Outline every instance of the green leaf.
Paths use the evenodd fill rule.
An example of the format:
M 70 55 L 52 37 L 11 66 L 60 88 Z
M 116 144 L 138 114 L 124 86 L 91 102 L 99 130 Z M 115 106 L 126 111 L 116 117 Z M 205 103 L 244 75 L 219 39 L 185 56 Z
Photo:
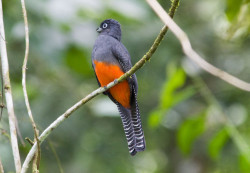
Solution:
M 194 88 L 195 87 L 187 87 L 189 88 L 185 88 L 185 89 L 178 92 L 174 94 L 174 97 L 172 102 L 172 106 L 173 106 L 184 100 L 185 100 L 194 95 L 196 92 Z
M 182 68 L 177 68 L 179 69 L 174 69 L 174 71 L 169 72 L 169 80 L 164 83 L 162 92 L 161 97 L 161 108 L 165 108 L 166 109 L 172 106 L 173 103 L 174 93 L 176 90 L 177 89 L 184 85 L 186 79 L 186 75 Z
M 230 22 L 232 22 L 238 15 L 242 2 L 242 0 L 227 0 L 226 5 L 226 10 L 225 12 L 227 17 Z
M 150 113 L 149 120 L 149 126 L 153 128 L 157 127 L 161 122 L 164 115 L 164 112 L 166 112 L 161 109 L 158 109 L 154 110 L 154 111 Z
M 198 117 L 191 119 L 186 120 L 180 127 L 178 132 L 177 135 L 177 142 L 178 146 L 182 152 L 182 153 L 186 155 L 190 153 L 192 146 L 195 140 L 204 132 L 205 128 L 205 114 L 203 111 Z
M 91 67 L 91 61 L 90 57 L 92 57 L 86 52 L 84 50 L 74 46 L 73 46 L 69 48 L 66 54 L 65 61 L 66 65 L 71 69 L 76 72 L 85 76 L 90 76 L 93 72 L 93 71 Z
M 160 103 L 160 105 L 154 110 L 152 112 L 149 117 L 149 123 L 150 127 L 157 127 L 162 121 L 168 110 L 169 109 L 180 102 L 192 96 L 195 92 L 195 91 L 193 87 L 189 87 L 185 89 L 181 90 L 177 92 L 177 90 L 185 84 L 186 79 L 186 75 L 182 68 L 176 68 L 176 65 L 172 64 L 168 64 L 167 70 L 168 80 L 163 84 L 163 88 L 161 92 Z
M 218 157 L 220 153 L 221 150 L 229 138 L 229 136 L 228 131 L 224 128 L 222 129 L 214 135 L 212 139 L 210 140 L 208 148 L 209 154 L 212 159 L 218 159 Z
M 240 169 L 242 173 L 249 173 L 250 171 L 250 164 L 248 159 L 246 155 L 241 154 L 240 156 L 239 154 L 239 161 Z
M 65 33 L 69 33 L 71 31 L 71 27 L 70 24 L 65 23 L 61 23 L 60 25 L 60 29 Z

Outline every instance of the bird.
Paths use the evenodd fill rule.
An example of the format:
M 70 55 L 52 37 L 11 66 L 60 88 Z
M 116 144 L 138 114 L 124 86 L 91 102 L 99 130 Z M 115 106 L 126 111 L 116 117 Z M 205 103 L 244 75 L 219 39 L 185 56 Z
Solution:
M 120 23 L 116 20 L 112 19 L 105 19 L 96 30 L 99 34 L 94 44 L 91 57 L 93 67 L 98 84 L 102 87 L 106 87 L 109 83 L 117 79 L 132 68 L 131 60 L 130 55 L 128 51 L 121 41 L 122 32 Z M 144 134 L 141 121 L 139 108 L 137 98 L 138 86 L 137 79 L 135 74 L 133 74 L 124 81 L 114 86 L 103 93 L 109 97 L 117 106 L 122 122 L 126 138 L 128 145 L 129 152 L 133 157 L 137 152 L 144 151 L 146 146 Z

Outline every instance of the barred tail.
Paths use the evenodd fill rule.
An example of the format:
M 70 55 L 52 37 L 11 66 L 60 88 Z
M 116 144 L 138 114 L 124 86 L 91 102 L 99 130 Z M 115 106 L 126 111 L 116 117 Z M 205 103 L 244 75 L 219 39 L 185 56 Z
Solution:
M 134 131 L 133 126 L 131 115 L 131 114 L 130 110 L 125 108 L 121 105 L 118 102 L 117 104 L 118 108 L 122 121 L 126 137 L 128 145 L 128 147 L 129 151 L 132 156 L 136 154 L 137 152 L 135 147 L 136 145 L 136 140 Z
M 144 134 L 142 128 L 141 122 L 140 113 L 136 97 L 136 93 L 134 89 L 133 88 L 133 93 L 131 99 L 131 109 L 124 108 L 122 105 L 116 102 L 119 112 L 120 113 L 124 129 L 128 145 L 129 151 L 132 156 L 136 154 L 137 152 L 146 150 L 145 149 L 145 141 Z
M 135 135 L 135 139 L 136 143 L 135 150 L 138 151 L 144 151 L 146 146 L 145 142 L 144 133 L 142 127 L 139 108 L 137 101 L 137 98 L 135 89 L 133 87 L 133 91 L 131 101 L 131 108 L 132 120 L 133 128 Z

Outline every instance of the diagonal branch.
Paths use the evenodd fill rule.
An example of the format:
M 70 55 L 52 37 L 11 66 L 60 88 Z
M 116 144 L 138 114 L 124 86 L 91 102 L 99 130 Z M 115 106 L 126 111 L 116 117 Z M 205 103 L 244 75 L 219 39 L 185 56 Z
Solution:
M 164 23 L 164 24 L 168 26 L 169 28 L 179 40 L 181 43 L 183 50 L 184 53 L 199 66 L 204 70 L 213 75 L 216 76 L 230 84 L 240 89 L 250 92 L 250 83 L 248 83 L 234 76 L 233 76 L 226 72 L 218 68 L 207 62 L 196 52 L 192 49 L 191 44 L 187 36 L 183 30 L 175 23 L 156 0 L 147 0 L 148 3 L 151 7 Z
M 18 172 L 19 173 L 21 169 L 21 162 L 19 152 L 16 129 L 16 121 L 15 117 L 14 110 L 12 95 L 10 82 L 9 73 L 9 67 L 7 53 L 5 38 L 5 33 L 3 19 L 2 0 L 0 0 L 0 31 L 1 39 L 0 37 L 1 51 L 1 64 L 3 79 L 4 84 L 4 88 L 6 103 L 8 114 L 9 119 L 9 123 L 11 138 L 11 142 L 12 150 L 14 158 L 16 172 Z
M 34 120 L 33 117 L 29 102 L 26 86 L 26 73 L 27 65 L 29 50 L 29 30 L 28 23 L 27 14 L 25 6 L 25 1 L 23 0 L 21 0 L 21 3 L 23 12 L 25 28 L 25 44 L 26 42 L 25 55 L 22 70 L 22 82 L 24 97 L 25 98 L 25 102 L 27 109 L 28 113 L 32 126 L 34 130 L 35 140 L 36 140 L 38 145 L 37 154 L 37 160 L 35 160 L 37 168 L 38 169 L 39 169 L 40 155 L 40 146 L 38 138 L 39 134 L 39 133 Z
M 70 108 L 63 114 L 61 115 L 43 131 L 39 138 L 39 141 L 42 142 L 50 135 L 52 131 L 74 112 L 83 105 L 98 95 L 106 91 L 110 88 L 125 80 L 127 78 L 133 74 L 139 69 L 147 62 L 148 62 L 158 47 L 168 29 L 165 25 L 161 30 L 150 49 L 149 50 L 132 68 L 118 79 L 110 83 L 105 87 L 101 87 L 97 89 L 85 97 Z M 35 153 L 37 149 L 37 142 L 35 142 L 28 154 L 23 164 L 21 173 L 26 173 L 28 169 L 29 164 L 34 156 Z M 173 16 L 178 6 L 179 2 L 179 0 L 174 0 L 171 6 L 170 11 L 169 13 Z

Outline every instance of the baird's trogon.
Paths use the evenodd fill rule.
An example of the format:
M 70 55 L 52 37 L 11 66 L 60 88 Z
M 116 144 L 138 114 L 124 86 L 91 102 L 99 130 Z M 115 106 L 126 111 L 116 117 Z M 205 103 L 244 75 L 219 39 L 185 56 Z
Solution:
M 97 30 L 99 34 L 95 42 L 94 47 L 92 53 L 92 63 L 99 86 L 104 86 L 118 78 L 126 72 L 131 69 L 132 65 L 130 56 L 126 48 L 121 42 L 121 28 L 120 23 L 113 19 L 107 19 L 102 22 Z M 137 79 L 135 74 L 124 81 L 109 89 L 104 94 L 109 96 L 110 99 L 117 105 L 122 121 L 128 145 L 129 151 L 131 155 L 135 155 L 139 151 L 145 150 L 145 141 L 141 123 L 140 113 L 137 101 L 137 92 L 138 88 Z

